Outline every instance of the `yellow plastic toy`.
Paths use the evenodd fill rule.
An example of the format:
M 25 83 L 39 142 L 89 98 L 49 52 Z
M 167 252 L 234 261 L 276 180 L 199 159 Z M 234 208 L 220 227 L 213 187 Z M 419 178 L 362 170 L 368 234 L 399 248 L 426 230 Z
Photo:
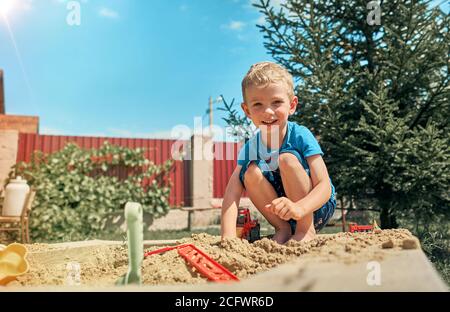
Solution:
M 27 250 L 25 246 L 16 242 L 5 247 L 4 245 L 0 245 L 0 286 L 3 286 L 14 280 L 19 276 L 24 274 L 28 272 L 29 268 L 29 264 L 25 257 L 27 254 Z
M 381 229 L 378 225 L 375 219 L 374 220 L 373 226 L 374 230 L 377 229 L 377 230 L 381 230 Z

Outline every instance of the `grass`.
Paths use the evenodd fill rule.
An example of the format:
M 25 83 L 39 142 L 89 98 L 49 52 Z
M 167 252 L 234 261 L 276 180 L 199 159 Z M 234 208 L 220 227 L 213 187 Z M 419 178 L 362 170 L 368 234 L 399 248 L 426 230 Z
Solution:
M 191 231 L 186 229 L 178 230 L 165 230 L 149 231 L 144 233 L 144 240 L 175 240 L 183 238 L 189 237 L 193 234 L 197 234 L 204 233 L 211 235 L 216 236 L 220 235 L 220 226 L 215 225 L 204 228 L 196 228 Z M 260 232 L 261 236 L 268 236 L 274 234 L 273 226 L 265 222 L 261 222 L 261 228 Z M 341 232 L 342 228 L 339 226 L 328 226 L 321 230 L 320 234 L 332 234 Z M 97 239 L 126 241 L 126 234 L 118 234 L 116 235 L 108 235 L 104 237 L 98 237 Z
M 216 227 L 207 227 L 209 228 L 194 229 L 191 231 L 186 230 L 188 229 L 182 230 L 174 230 L 170 231 L 166 230 L 151 231 L 144 234 L 144 240 L 171 240 L 184 238 L 189 237 L 193 234 L 205 233 L 216 236 L 216 235 L 220 235 L 220 228 Z
M 175 240 L 183 238 L 189 237 L 194 234 L 206 233 L 212 235 L 220 235 L 220 228 L 216 226 L 212 227 L 200 228 L 189 231 L 188 229 L 174 230 L 164 230 L 148 231 L 144 232 L 144 240 Z M 100 236 L 95 239 L 108 240 L 126 241 L 127 239 L 126 234 L 125 233 L 121 234 L 109 234 L 104 236 Z
M 326 227 L 322 229 L 319 233 L 320 234 L 334 234 L 342 232 L 342 226 L 326 226 Z
M 422 248 L 428 258 L 433 264 L 445 282 L 450 286 L 450 221 L 443 221 L 429 224 L 427 228 L 416 228 L 410 225 L 408 227 L 414 235 L 418 237 L 421 243 Z

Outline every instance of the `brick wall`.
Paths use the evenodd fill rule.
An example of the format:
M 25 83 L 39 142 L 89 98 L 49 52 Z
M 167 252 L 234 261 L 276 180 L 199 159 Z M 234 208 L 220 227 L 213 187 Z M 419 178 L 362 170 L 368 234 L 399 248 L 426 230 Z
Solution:
M 37 134 L 39 130 L 39 118 L 34 116 L 27 116 L 5 115 L 0 115 L 0 130 L 15 130 L 21 133 L 33 133 Z
M 5 114 L 5 110 L 4 95 L 4 89 L 3 76 L 3 72 L 4 71 L 0 70 L 0 114 Z

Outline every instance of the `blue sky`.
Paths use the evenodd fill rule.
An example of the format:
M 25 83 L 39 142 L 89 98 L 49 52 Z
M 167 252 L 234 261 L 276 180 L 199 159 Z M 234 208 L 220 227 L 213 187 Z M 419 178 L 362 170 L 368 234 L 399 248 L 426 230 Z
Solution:
M 80 0 L 81 26 L 69 26 L 66 21 L 68 12 L 65 0 L 17 0 L 7 16 L 16 44 L 19 57 L 11 39 L 4 21 L 0 24 L 0 66 L 5 72 L 6 114 L 35 115 L 40 116 L 40 132 L 50 134 L 138 137 L 167 137 L 173 127 L 180 124 L 193 128 L 195 115 L 203 117 L 208 106 L 209 97 L 217 98 L 221 93 L 229 102 L 233 98 L 240 101 L 240 81 L 251 64 L 263 60 L 272 60 L 264 49 L 262 36 L 255 25 L 260 17 L 256 9 L 250 5 L 250 0 L 150 0 Z M 215 124 L 226 126 L 220 119 L 222 112 L 214 112 Z M 204 117 L 204 126 L 208 126 L 208 117 Z
M 5 71 L 6 109 L 7 114 L 34 115 L 40 116 L 40 132 L 47 134 L 107 136 L 120 137 L 169 137 L 172 128 L 177 125 L 185 125 L 190 128 L 194 128 L 194 116 L 204 117 L 210 95 L 216 99 L 222 93 L 229 102 L 234 97 L 240 104 L 241 98 L 240 81 L 252 63 L 264 60 L 272 60 L 264 48 L 262 35 L 255 26 L 261 18 L 257 10 L 250 5 L 251 0 L 79 0 L 81 12 L 81 26 L 69 26 L 66 21 L 68 13 L 66 0 L 0 0 L 0 6 L 7 1 L 14 3 L 7 16 L 14 43 L 9 32 L 7 24 L 0 15 L 0 67 Z M 215 125 L 226 126 L 221 119 L 223 112 L 215 112 Z M 207 115 L 203 120 L 203 127 L 208 125 Z M 276 6 L 283 0 L 273 1 Z

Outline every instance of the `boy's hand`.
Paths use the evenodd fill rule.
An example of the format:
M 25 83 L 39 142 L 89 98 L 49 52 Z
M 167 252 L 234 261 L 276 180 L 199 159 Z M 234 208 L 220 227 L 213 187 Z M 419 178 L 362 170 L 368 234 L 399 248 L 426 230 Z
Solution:
M 278 216 L 282 219 L 287 221 L 291 219 L 298 220 L 303 218 L 302 211 L 301 207 L 296 204 L 289 199 L 285 197 L 279 197 L 281 198 L 274 199 L 271 204 L 266 205 L 265 208 Z

